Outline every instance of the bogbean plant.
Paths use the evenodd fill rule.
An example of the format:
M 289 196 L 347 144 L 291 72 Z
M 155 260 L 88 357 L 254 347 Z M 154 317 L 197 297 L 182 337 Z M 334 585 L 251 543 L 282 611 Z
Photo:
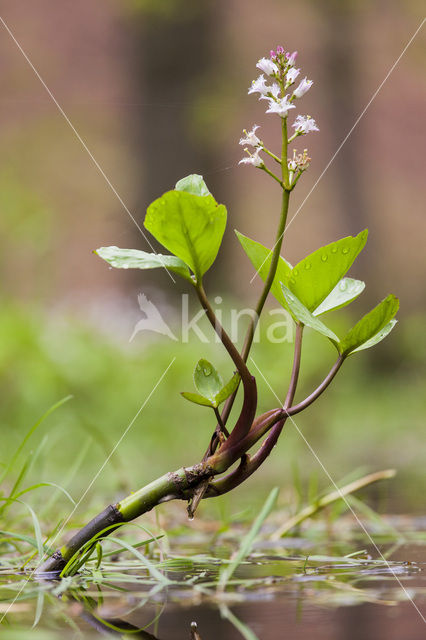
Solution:
M 87 544 L 94 536 L 105 535 L 163 502 L 180 499 L 188 502 L 188 512 L 191 519 L 201 499 L 218 496 L 231 491 L 246 480 L 263 464 L 275 445 L 288 418 L 307 408 L 324 392 L 348 357 L 381 341 L 393 328 L 399 302 L 392 294 L 387 297 L 368 313 L 341 339 L 321 319 L 329 312 L 344 307 L 357 298 L 364 288 L 363 282 L 345 276 L 367 241 L 367 230 L 331 243 L 313 252 L 293 267 L 281 254 L 291 193 L 308 167 L 310 160 L 306 148 L 301 152 L 289 147 L 307 134 L 319 130 L 314 119 L 307 115 L 292 116 L 302 97 L 311 87 L 312 81 L 305 78 L 300 81 L 300 69 L 296 68 L 296 52 L 290 53 L 279 47 L 256 64 L 262 73 L 250 86 L 248 94 L 257 94 L 267 105 L 266 113 L 274 115 L 281 130 L 281 149 L 268 150 L 259 136 L 256 125 L 239 140 L 247 155 L 240 162 L 266 172 L 281 189 L 282 199 L 274 246 L 270 249 L 237 231 L 238 240 L 264 284 L 253 315 L 250 319 L 241 352 L 234 344 L 216 317 L 204 287 L 203 277 L 215 261 L 225 229 L 227 213 L 225 206 L 217 203 L 200 175 L 191 175 L 179 181 L 174 189 L 165 193 L 148 207 L 144 226 L 170 253 L 165 255 L 115 247 L 100 248 L 95 253 L 113 267 L 139 269 L 165 268 L 189 282 L 210 323 L 229 355 L 236 369 L 235 375 L 225 385 L 210 361 L 202 360 L 195 366 L 194 379 L 197 392 L 183 392 L 183 397 L 192 402 L 213 409 L 217 423 L 204 454 L 196 464 L 166 474 L 117 503 L 106 508 L 40 567 L 40 571 L 60 571 L 76 553 L 87 552 Z M 269 293 L 290 314 L 295 324 L 295 339 L 292 371 L 284 404 L 257 416 L 257 383 L 247 364 L 255 330 Z M 300 367 L 303 333 L 306 326 L 329 340 L 338 353 L 335 363 L 317 388 L 301 402 L 294 403 Z M 229 425 L 230 413 L 240 387 L 243 395 L 241 410 L 234 424 Z M 261 441 L 256 451 L 250 452 Z

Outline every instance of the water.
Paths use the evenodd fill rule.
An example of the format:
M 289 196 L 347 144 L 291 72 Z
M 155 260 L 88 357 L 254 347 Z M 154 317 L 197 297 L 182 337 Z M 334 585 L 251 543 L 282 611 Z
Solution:
M 2 639 L 16 640 L 98 638 L 110 635 L 163 640 L 193 639 L 210 640 L 275 640 L 279 639 L 352 640 L 423 640 L 426 636 L 426 626 L 421 617 L 426 611 L 426 535 L 412 530 L 401 539 L 377 538 L 377 543 L 386 560 L 353 532 L 350 538 L 332 542 L 324 537 L 287 538 L 269 543 L 267 537 L 255 545 L 247 561 L 240 565 L 224 593 L 217 593 L 217 579 L 225 560 L 240 542 L 241 534 L 227 535 L 194 545 L 194 536 L 180 536 L 171 541 L 172 552 L 157 567 L 170 582 L 165 585 L 153 580 L 137 560 L 119 555 L 116 562 L 107 557 L 100 571 L 94 563 L 80 575 L 53 582 L 28 580 L 28 575 L 18 575 L 7 569 L 0 570 L 0 617 L 7 611 L 2 628 Z M 352 558 L 344 556 L 356 552 Z

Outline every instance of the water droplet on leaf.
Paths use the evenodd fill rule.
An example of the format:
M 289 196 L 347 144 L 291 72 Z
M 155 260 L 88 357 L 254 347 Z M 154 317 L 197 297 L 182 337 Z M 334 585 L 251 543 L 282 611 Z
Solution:
M 306 262 L 304 266 L 305 269 L 307 270 L 311 269 L 311 264 L 310 262 Z
M 328 260 L 328 256 L 325 254 L 324 253 L 321 257 L 321 259 L 324 263 L 325 262 Z
M 349 248 L 345 247 L 342 249 L 342 253 L 346 255 L 347 254 L 349 253 Z

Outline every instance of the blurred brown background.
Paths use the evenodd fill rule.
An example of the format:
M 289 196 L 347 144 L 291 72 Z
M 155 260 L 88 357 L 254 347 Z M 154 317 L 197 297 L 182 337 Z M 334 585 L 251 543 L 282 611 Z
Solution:
M 147 204 L 189 172 L 202 173 L 217 199 L 228 204 L 230 219 L 224 252 L 232 268 L 216 274 L 216 285 L 252 299 L 251 270 L 233 237 L 232 227 L 271 244 L 279 195 L 263 173 L 238 165 L 242 149 L 237 145 L 242 128 L 261 123 L 263 136 L 273 148 L 278 131 L 276 118 L 264 115 L 264 104 L 245 94 L 252 78 L 256 77 L 255 61 L 277 44 L 299 51 L 298 66 L 316 83 L 300 104 L 301 111 L 315 116 L 321 131 L 297 142 L 308 146 L 313 164 L 294 195 L 291 216 L 310 194 L 288 231 L 287 248 L 289 259 L 295 260 L 322 243 L 369 226 L 371 240 L 356 274 L 368 277 L 367 305 L 391 290 L 402 297 L 402 314 L 421 308 L 425 297 L 423 140 L 425 132 L 424 29 L 416 37 L 317 186 L 312 187 L 421 22 L 420 2 L 308 2 L 221 0 L 199 2 L 194 0 L 57 2 L 41 0 L 32 3 L 3 0 L 3 18 L 138 223 L 142 223 Z M 111 244 L 148 249 L 147 244 L 3 26 L 0 45 L 2 63 L 0 191 L 3 287 L 8 294 L 27 300 L 36 299 L 46 305 L 79 304 L 83 313 L 89 297 L 113 294 L 132 285 L 128 274 L 109 271 L 90 251 L 97 246 Z M 168 277 L 156 276 L 157 286 L 169 290 Z M 138 286 L 152 280 L 152 273 L 138 275 Z

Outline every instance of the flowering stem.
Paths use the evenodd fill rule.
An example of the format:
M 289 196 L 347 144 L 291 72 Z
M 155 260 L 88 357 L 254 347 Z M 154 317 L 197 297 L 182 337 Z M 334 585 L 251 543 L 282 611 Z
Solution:
M 285 117 L 281 119 L 282 121 L 282 152 L 281 157 L 282 177 L 282 181 L 287 189 L 289 188 L 289 180 L 287 159 L 288 157 L 288 143 L 287 122 L 287 118 Z
M 294 140 L 300 135 L 297 131 L 296 133 L 293 133 L 295 134 L 291 136 L 288 140 L 288 144 L 289 144 Z
M 241 358 L 246 362 L 251 349 L 257 324 L 264 307 L 265 303 L 274 280 L 280 256 L 288 213 L 289 204 L 289 200 L 291 189 L 285 187 L 285 177 L 288 184 L 288 172 L 287 155 L 288 151 L 287 136 L 287 122 L 284 117 L 282 120 L 282 154 L 280 163 L 282 168 L 282 173 L 283 179 L 280 183 L 283 189 L 282 196 L 281 213 L 273 250 L 272 255 L 270 268 L 262 291 L 255 309 L 255 314 L 250 319 L 243 347 L 241 354 Z M 238 389 L 228 398 L 221 413 L 223 424 L 226 424 L 233 406 Z M 219 442 L 216 438 L 216 443 L 212 441 L 210 451 L 211 453 Z

